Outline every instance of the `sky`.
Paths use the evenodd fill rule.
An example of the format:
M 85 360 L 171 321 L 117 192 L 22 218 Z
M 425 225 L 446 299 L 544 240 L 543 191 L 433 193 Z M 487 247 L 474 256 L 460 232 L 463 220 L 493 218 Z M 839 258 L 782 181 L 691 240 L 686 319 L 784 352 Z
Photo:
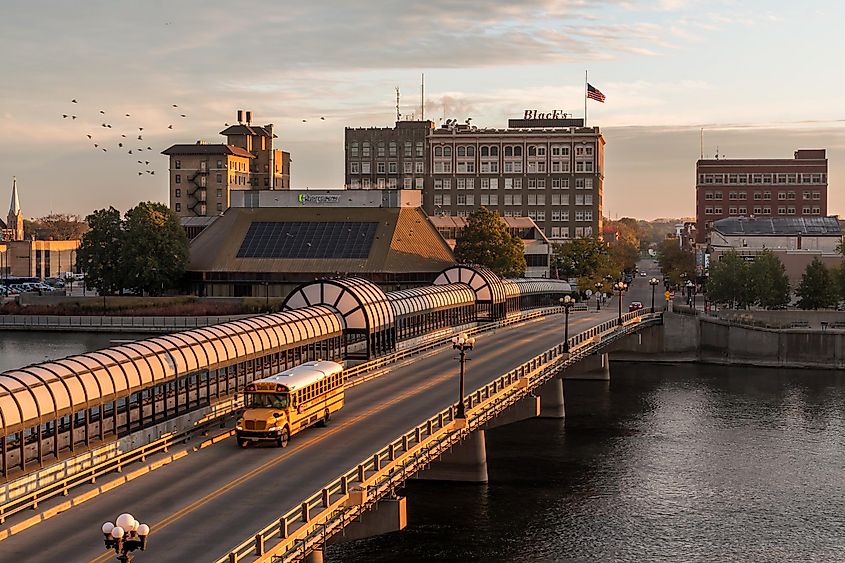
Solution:
M 149 0 L 131 2 L 122 0 L 4 0 L 0 31 L 0 198 L 4 216 L 13 176 L 17 176 L 22 208 L 28 218 L 55 212 L 83 214 L 111 205 L 123 211 L 143 200 L 167 201 L 167 160 L 160 152 L 174 143 L 223 142 L 218 132 L 235 120 L 236 109 L 253 110 L 254 122 L 275 124 L 280 146 L 292 153 L 292 188 L 335 188 L 343 186 L 343 138 L 345 126 L 391 126 L 395 120 L 395 87 L 401 88 L 400 113 L 420 116 L 420 76 L 425 73 L 425 113 L 431 119 L 454 118 L 484 127 L 503 127 L 525 109 L 562 110 L 581 118 L 584 111 L 584 75 L 607 96 L 606 103 L 589 102 L 587 124 L 600 127 L 605 137 L 605 216 L 678 217 L 694 215 L 694 168 L 702 147 L 705 156 L 790 158 L 796 148 L 827 148 L 829 161 L 829 213 L 845 213 L 845 111 L 839 94 L 845 85 L 839 58 L 845 47 L 840 25 L 845 19 L 845 3 L 832 0 L 779 1 L 689 0 L 431 0 L 421 3 L 393 0 L 293 2 L 284 0 Z

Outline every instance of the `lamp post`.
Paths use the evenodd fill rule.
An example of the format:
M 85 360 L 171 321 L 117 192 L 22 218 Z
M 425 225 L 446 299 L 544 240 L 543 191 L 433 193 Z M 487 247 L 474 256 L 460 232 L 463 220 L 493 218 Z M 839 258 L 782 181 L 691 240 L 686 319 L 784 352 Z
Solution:
M 475 342 L 475 338 L 467 336 L 464 332 L 452 338 L 453 348 L 459 350 L 460 354 L 460 371 L 459 394 L 459 401 L 458 401 L 456 418 L 461 419 L 465 419 L 464 388 L 464 379 L 466 355 L 466 350 L 472 350 Z
M 596 293 L 596 299 L 597 305 L 595 310 L 600 311 L 600 304 L 603 286 L 604 285 L 600 282 L 596 282 L 598 283 L 595 283 Z
M 102 525 L 101 530 L 104 536 L 105 548 L 114 549 L 118 560 L 125 563 L 132 560 L 132 552 L 137 549 L 144 551 L 146 546 L 146 542 L 150 529 L 148 525 L 139 523 L 131 514 L 125 513 L 119 516 L 114 523 L 107 522 Z
M 613 288 L 614 290 L 618 291 L 618 314 L 617 325 L 621 327 L 623 323 L 622 318 L 622 296 L 623 292 L 627 289 L 627 284 L 621 280 L 614 283 Z
M 264 285 L 265 289 L 265 308 L 266 312 L 269 312 L 269 282 L 265 281 L 261 283 Z
M 651 299 L 651 313 L 655 313 L 655 289 L 659 282 L 660 281 L 653 277 L 648 282 L 651 287 L 652 292 Z
M 575 300 L 569 295 L 567 295 L 559 299 L 560 303 L 564 307 L 565 317 L 565 332 L 564 339 L 563 352 L 569 354 L 568 324 L 570 310 L 575 303 Z
M 689 306 L 693 306 L 693 296 L 694 284 L 692 280 L 687 280 L 685 286 L 687 290 L 687 302 Z

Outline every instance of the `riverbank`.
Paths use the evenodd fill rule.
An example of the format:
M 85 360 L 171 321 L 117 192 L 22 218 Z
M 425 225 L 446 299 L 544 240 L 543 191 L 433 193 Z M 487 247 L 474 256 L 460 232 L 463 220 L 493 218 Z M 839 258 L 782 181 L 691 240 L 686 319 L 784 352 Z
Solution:
M 836 317 L 828 313 L 785 311 L 782 319 L 777 317 L 777 311 L 766 311 L 764 319 L 753 319 L 753 313 L 744 313 L 743 319 L 721 318 L 693 314 L 665 313 L 663 325 L 648 328 L 611 348 L 612 361 L 658 362 L 664 363 L 691 362 L 708 364 L 790 368 L 845 369 L 845 330 L 838 328 L 840 322 L 845 321 L 845 312 Z M 791 326 L 791 328 L 772 328 L 765 326 L 754 326 L 754 322 Z M 797 324 L 810 328 L 797 328 Z

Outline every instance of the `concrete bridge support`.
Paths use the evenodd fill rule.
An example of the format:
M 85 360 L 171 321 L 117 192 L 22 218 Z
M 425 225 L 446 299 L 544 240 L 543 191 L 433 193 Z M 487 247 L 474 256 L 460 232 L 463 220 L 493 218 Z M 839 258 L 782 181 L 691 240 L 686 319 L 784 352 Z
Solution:
M 574 365 L 563 371 L 563 379 L 591 380 L 610 381 L 610 367 L 609 358 L 607 353 L 598 353 L 586 357 Z
M 540 416 L 542 403 L 540 396 L 529 396 L 522 399 L 516 403 L 485 426 L 485 429 L 491 429 L 533 418 Z
M 324 563 L 324 547 L 314 549 L 314 550 L 305 557 L 304 562 L 307 563 Z
M 375 536 L 405 529 L 407 525 L 407 505 L 405 496 L 404 497 L 386 498 L 379 501 L 374 508 L 364 513 L 360 521 L 354 522 L 347 526 L 342 533 L 332 538 L 331 543 L 335 544 Z M 321 563 L 321 560 L 313 563 Z
M 565 418 L 565 408 L 563 380 L 559 378 L 554 378 L 540 388 L 540 411 L 538 416 L 542 418 L 550 418 L 561 419 Z
M 468 438 L 445 454 L 437 461 L 431 464 L 429 468 L 417 474 L 415 478 L 426 480 L 456 481 L 486 483 L 488 479 L 486 453 L 486 442 L 484 430 L 478 430 L 470 434 Z

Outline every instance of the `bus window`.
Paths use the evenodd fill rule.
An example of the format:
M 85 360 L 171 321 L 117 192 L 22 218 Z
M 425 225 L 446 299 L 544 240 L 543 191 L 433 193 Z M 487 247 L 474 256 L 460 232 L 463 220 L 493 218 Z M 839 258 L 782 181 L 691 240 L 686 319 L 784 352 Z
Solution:
M 245 399 L 245 408 L 264 408 L 287 409 L 289 405 L 289 395 L 286 393 L 281 394 L 265 393 L 247 393 Z

